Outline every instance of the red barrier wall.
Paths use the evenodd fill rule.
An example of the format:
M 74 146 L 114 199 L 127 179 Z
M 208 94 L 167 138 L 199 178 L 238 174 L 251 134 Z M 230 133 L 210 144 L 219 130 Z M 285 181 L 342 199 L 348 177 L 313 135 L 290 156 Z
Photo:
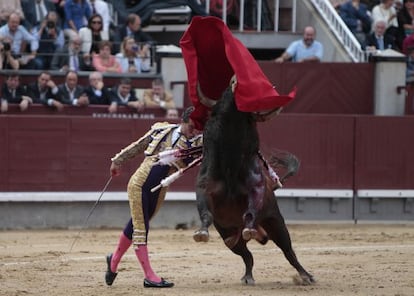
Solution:
M 268 62 L 259 62 L 260 66 L 269 79 L 280 93 L 289 93 L 295 86 L 297 89 L 297 95 L 295 99 L 285 107 L 283 113 L 313 113 L 336 114 L 373 114 L 374 108 L 374 76 L 375 65 L 372 63 L 286 63 L 280 64 L 266 61 Z
M 361 116 L 356 118 L 355 143 L 355 187 L 366 189 L 414 189 L 414 118 L 413 116 L 399 117 L 383 117 Z
M 414 139 L 411 135 L 414 124 L 414 117 L 389 117 L 283 114 L 269 122 L 258 125 L 264 154 L 276 148 L 290 151 L 298 156 L 301 161 L 301 165 L 298 175 L 288 180 L 287 188 L 363 189 L 414 189 Z M 122 148 L 142 135 L 156 119 L 140 119 L 100 118 L 84 116 L 1 115 L 0 120 L 0 191 L 100 191 L 109 176 L 110 158 Z M 138 157 L 123 168 L 123 175 L 114 180 L 109 189 L 111 191 L 125 191 L 128 179 L 143 158 Z M 178 191 L 193 191 L 196 168 L 172 185 L 171 190 Z
M 282 114 L 268 122 L 259 125 L 262 149 L 265 153 L 275 148 L 288 151 L 296 155 L 301 160 L 301 166 L 298 174 L 290 179 L 288 183 L 288 187 L 302 188 L 349 189 L 353 189 L 354 129 L 354 118 L 351 116 L 317 115 Z

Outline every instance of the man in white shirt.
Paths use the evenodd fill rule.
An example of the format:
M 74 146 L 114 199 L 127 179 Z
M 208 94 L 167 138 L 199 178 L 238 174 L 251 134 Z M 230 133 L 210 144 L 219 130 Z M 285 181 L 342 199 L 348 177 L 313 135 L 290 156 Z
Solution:
M 290 60 L 293 62 L 320 62 L 323 57 L 323 45 L 319 42 L 315 40 L 316 34 L 316 30 L 312 26 L 308 26 L 304 28 L 303 39 L 295 41 L 291 43 L 283 54 L 274 61 L 280 63 Z

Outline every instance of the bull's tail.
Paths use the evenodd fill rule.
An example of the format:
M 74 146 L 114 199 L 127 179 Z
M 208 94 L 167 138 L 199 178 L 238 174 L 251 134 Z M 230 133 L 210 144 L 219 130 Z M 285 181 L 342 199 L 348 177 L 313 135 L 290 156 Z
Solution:
M 284 171 L 284 173 L 280 179 L 279 179 L 282 184 L 284 184 L 287 179 L 292 176 L 296 174 L 299 169 L 300 165 L 300 161 L 299 160 L 296 156 L 289 152 L 285 151 L 277 151 L 279 150 L 272 152 L 272 154 L 269 160 L 269 163 L 272 168 L 276 171 Z M 275 190 L 279 187 L 276 185 L 274 189 Z

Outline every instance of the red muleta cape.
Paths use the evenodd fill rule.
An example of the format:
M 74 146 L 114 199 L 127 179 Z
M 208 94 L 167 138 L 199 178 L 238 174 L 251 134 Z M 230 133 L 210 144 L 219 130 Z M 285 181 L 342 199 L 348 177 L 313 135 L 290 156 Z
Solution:
M 211 99 L 219 100 L 225 90 L 229 85 L 232 76 L 236 73 L 237 85 L 234 93 L 237 109 L 243 112 L 254 112 L 270 110 L 283 106 L 290 102 L 295 97 L 295 90 L 287 95 L 280 95 L 268 80 L 255 60 L 246 47 L 237 39 L 233 35 L 224 22 L 216 17 L 203 17 L 197 16 L 192 18 L 192 21 L 180 40 L 180 44 L 187 71 L 189 95 L 195 109 L 191 115 L 197 129 L 202 130 L 207 119 L 209 108 L 200 103 L 197 91 L 197 83 L 199 83 L 203 94 Z

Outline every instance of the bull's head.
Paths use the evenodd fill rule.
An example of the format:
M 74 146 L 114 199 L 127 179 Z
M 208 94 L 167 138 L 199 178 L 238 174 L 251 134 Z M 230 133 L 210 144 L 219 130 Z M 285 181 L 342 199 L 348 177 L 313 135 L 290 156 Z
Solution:
M 254 119 L 259 122 L 263 122 L 268 120 L 277 115 L 282 111 L 283 107 L 278 107 L 274 109 L 262 111 L 252 112 Z M 197 92 L 200 102 L 204 105 L 209 108 L 212 108 L 217 102 L 217 100 L 216 100 L 209 98 L 205 95 L 204 94 L 201 89 L 200 84 L 197 84 Z M 237 79 L 235 75 L 233 75 L 230 81 L 230 86 L 232 90 L 233 94 L 237 85 Z

